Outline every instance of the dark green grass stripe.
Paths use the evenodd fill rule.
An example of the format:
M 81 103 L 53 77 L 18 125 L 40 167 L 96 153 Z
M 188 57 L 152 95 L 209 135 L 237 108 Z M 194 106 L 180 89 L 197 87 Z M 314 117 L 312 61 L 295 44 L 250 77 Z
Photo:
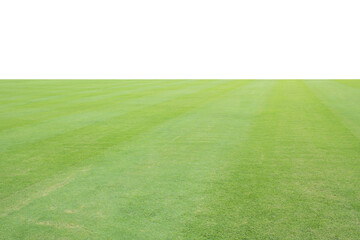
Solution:
M 103 151 L 110 147 L 125 141 L 138 135 L 164 122 L 182 115 L 218 98 L 237 87 L 245 84 L 249 82 L 227 82 L 214 86 L 167 101 L 136 111 L 130 112 L 118 118 L 114 117 L 105 124 L 101 123 L 78 129 L 64 135 L 60 135 L 52 139 L 48 139 L 31 144 L 22 151 L 11 152 L 4 154 L 6 159 L 12 159 L 12 161 L 20 161 L 26 153 L 27 162 L 23 162 L 22 167 L 26 168 L 32 166 L 32 170 L 24 175 L 18 176 L 4 177 L 4 181 L 1 187 L 1 193 L 5 190 L 8 192 L 0 194 L 4 197 L 29 185 L 42 180 L 72 165 L 83 162 L 90 157 Z

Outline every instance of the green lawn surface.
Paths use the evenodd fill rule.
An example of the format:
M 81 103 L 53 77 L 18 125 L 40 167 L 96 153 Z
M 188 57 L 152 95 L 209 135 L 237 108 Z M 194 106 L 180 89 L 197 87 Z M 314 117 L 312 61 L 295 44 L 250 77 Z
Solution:
M 1 80 L 0 85 L 0 239 L 257 239 L 360 239 L 360 81 L 340 80 L 123 80 Z

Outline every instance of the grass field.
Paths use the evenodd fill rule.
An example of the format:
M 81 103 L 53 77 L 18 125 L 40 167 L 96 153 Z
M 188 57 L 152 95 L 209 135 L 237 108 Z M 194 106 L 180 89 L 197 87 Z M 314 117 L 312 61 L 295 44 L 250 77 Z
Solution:
M 0 239 L 240 239 L 360 239 L 360 81 L 281 81 L 161 80 L 98 81 L 94 80 L 10 81 L 0 81 Z

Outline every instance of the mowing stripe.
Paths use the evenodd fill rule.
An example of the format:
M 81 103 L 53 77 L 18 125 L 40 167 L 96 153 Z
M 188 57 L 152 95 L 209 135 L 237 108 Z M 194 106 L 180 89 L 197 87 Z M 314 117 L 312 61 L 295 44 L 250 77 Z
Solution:
M 77 163 L 85 161 L 88 157 L 93 156 L 94 152 L 88 152 L 89 145 L 94 150 L 100 152 L 114 145 L 140 134 L 144 131 L 187 112 L 195 109 L 209 101 L 229 92 L 234 88 L 249 82 L 219 82 L 214 86 L 209 86 L 196 92 L 183 95 L 137 110 L 129 112 L 117 117 L 112 117 L 107 120 L 106 124 L 102 121 L 86 126 L 49 138 L 42 139 L 30 144 L 24 145 L 22 149 L 16 148 L 3 153 L 5 161 L 0 163 L 2 166 L 7 164 L 6 159 L 10 159 L 13 163 L 18 162 L 22 162 L 22 168 L 27 170 L 25 173 L 34 181 L 35 179 L 40 180 Z M 14 173 L 20 171 L 16 167 L 11 172 L 11 165 L 6 172 L 1 172 L 4 180 L 0 186 L 0 196 L 5 197 L 10 193 L 34 183 L 29 181 L 21 175 L 14 177 Z M 8 194 L 2 192 L 3 189 L 7 189 Z M 27 161 L 23 162 L 25 153 Z M 182 104 L 179 107 L 179 100 Z
M 118 107 L 118 104 L 131 99 L 154 95 L 163 92 L 167 92 L 171 90 L 179 90 L 182 86 L 188 88 L 194 85 L 200 85 L 199 83 L 195 82 L 191 84 L 185 84 L 173 83 L 169 85 L 167 84 L 158 86 L 153 84 L 149 88 L 145 87 L 132 89 L 129 90 L 123 89 L 115 91 L 115 93 L 98 95 L 97 97 L 88 98 L 80 94 L 74 98 L 66 98 L 56 104 L 44 102 L 39 108 L 38 103 L 36 111 L 32 108 L 28 107 L 24 113 L 23 108 L 19 110 L 13 110 L 15 113 L 15 119 L 22 121 L 20 123 L 12 120 L 13 116 L 11 113 L 6 115 L 11 119 L 5 118 L 3 121 L 8 124 L 4 124 L 3 129 L 10 130 L 9 125 L 14 127 L 33 124 L 34 120 L 36 124 L 42 123 L 42 121 L 51 121 L 53 118 L 60 122 L 60 116 L 69 117 L 73 114 L 79 114 L 80 118 L 83 112 L 88 112 L 92 111 L 97 113 L 100 108 L 104 111 L 114 110 L 114 107 Z M 26 127 L 25 130 L 18 129 L 20 131 L 26 131 Z M 30 115 L 29 118 L 25 116 Z M 34 110 L 36 114 L 34 116 Z M 18 112 L 20 112 L 20 117 L 18 113 Z

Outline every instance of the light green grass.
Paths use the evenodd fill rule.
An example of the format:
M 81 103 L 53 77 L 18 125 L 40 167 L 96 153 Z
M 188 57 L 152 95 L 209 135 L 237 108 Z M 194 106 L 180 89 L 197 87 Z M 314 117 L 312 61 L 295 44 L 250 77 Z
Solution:
M 360 81 L 277 81 L 163 80 L 96 81 L 86 80 L 12 81 L 0 81 L 0 239 L 244 239 L 360 239 Z

